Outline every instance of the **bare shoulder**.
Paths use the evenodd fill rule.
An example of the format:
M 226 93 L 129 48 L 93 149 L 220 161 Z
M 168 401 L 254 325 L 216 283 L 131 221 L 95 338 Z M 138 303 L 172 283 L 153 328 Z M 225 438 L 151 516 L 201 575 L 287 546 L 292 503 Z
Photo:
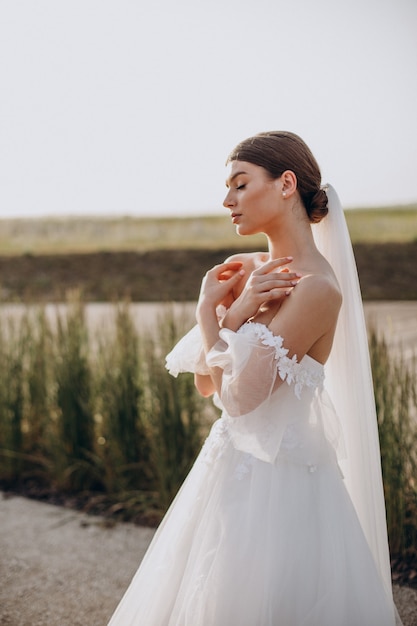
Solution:
M 324 363 L 327 359 L 330 352 L 339 312 L 342 302 L 342 297 L 338 283 L 332 271 L 327 271 L 305 274 L 285 300 L 270 324 L 270 328 L 272 332 L 285 338 L 287 348 L 291 354 L 297 354 L 299 359 L 308 354 L 320 363 Z
M 301 299 L 319 304 L 318 310 L 326 310 L 327 312 L 336 311 L 338 312 L 342 303 L 342 294 L 336 278 L 332 272 L 327 272 L 323 273 L 314 273 L 305 275 L 298 284 L 292 295 L 296 296 L 296 299 Z
M 279 312 L 274 320 L 274 324 L 279 326 L 283 320 L 290 320 L 299 324 L 307 323 L 312 326 L 316 325 L 323 329 L 333 326 L 337 319 L 342 302 L 342 295 L 337 281 L 333 273 L 327 272 L 313 273 L 304 275 L 288 297 L 283 303 Z
M 266 252 L 243 252 L 234 254 L 228 257 L 225 262 L 242 262 L 244 269 L 250 272 L 269 260 L 269 254 Z
M 313 273 L 304 275 L 297 286 L 297 290 L 300 286 L 305 293 L 320 293 L 321 296 L 325 295 L 335 301 L 335 303 L 339 302 L 341 305 L 342 299 L 342 294 L 336 278 L 333 273 L 328 272 L 324 273 Z

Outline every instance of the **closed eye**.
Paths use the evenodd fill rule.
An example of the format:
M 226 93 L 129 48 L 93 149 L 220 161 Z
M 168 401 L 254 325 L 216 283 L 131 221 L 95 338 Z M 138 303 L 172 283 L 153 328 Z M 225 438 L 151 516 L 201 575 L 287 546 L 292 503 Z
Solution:
M 236 190 L 241 190 L 245 188 L 246 184 L 242 184 L 238 186 L 237 185 Z

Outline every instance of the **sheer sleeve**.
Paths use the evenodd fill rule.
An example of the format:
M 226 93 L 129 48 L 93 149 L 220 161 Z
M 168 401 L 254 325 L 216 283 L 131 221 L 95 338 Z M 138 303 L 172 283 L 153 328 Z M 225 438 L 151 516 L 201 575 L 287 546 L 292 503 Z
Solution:
M 273 334 L 265 325 L 257 323 L 246 323 L 236 332 L 226 329 L 220 329 L 219 340 L 205 357 L 200 329 L 196 326 L 180 340 L 166 358 L 166 365 L 171 374 L 177 376 L 179 372 L 211 373 L 209 368 L 219 367 L 223 370 L 222 385 L 219 395 L 215 394 L 213 400 L 220 410 L 234 447 L 238 450 L 249 453 L 263 461 L 273 463 L 277 456 L 285 429 L 294 409 L 294 401 L 310 402 L 312 392 L 323 383 L 323 367 L 315 362 L 308 367 L 298 362 L 296 356 L 289 358 L 282 338 Z
M 304 385 L 315 386 L 316 381 L 304 376 L 295 356 L 290 359 L 287 355 L 288 351 L 283 345 L 283 338 L 276 336 L 265 326 L 257 323 L 246 323 L 237 333 L 224 328 L 220 332 L 220 339 L 207 355 L 206 360 L 209 366 L 223 369 L 222 387 L 220 393 L 220 402 L 223 413 L 222 417 L 226 422 L 228 431 L 235 448 L 267 462 L 275 462 L 295 397 L 299 398 Z
M 171 375 L 177 377 L 179 373 L 188 372 L 205 375 L 210 373 L 209 369 L 207 365 L 203 346 L 200 328 L 196 325 L 178 342 L 166 357 L 166 367 Z
M 211 374 L 206 362 L 206 357 L 203 346 L 203 342 L 200 327 L 196 325 L 183 337 L 182 337 L 166 357 L 166 368 L 172 376 L 177 377 L 179 373 L 191 372 L 190 373 L 205 375 Z M 219 321 L 223 318 L 226 312 L 226 308 L 222 305 L 218 305 L 216 309 L 217 317 Z
M 223 371 L 222 385 L 220 397 L 223 406 L 230 417 L 239 417 L 253 411 L 268 399 L 276 388 L 285 380 L 289 384 L 297 382 L 298 366 L 296 354 L 291 359 L 287 356 L 288 351 L 283 345 L 283 339 L 279 336 L 275 336 L 265 325 L 254 323 L 245 324 L 237 333 L 224 328 L 220 332 L 220 339 L 208 354 L 206 360 L 209 367 L 220 367 Z M 299 391 L 297 387 L 295 391 L 297 396 Z

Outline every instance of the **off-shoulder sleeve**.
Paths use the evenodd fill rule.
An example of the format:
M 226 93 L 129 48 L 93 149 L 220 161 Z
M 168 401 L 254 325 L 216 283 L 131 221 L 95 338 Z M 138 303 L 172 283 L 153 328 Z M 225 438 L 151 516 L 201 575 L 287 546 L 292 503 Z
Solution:
M 179 373 L 188 372 L 200 374 L 209 374 L 209 369 L 206 363 L 205 355 L 203 347 L 201 332 L 197 324 L 178 342 L 166 357 L 166 367 L 171 375 L 177 377 Z
M 275 336 L 265 325 L 254 323 L 245 324 L 237 333 L 227 329 L 220 330 L 220 339 L 207 355 L 206 362 L 209 367 L 219 367 L 223 369 L 222 386 L 220 397 L 222 404 L 230 417 L 239 417 L 251 412 L 268 399 L 273 391 L 285 380 L 289 384 L 296 382 L 298 365 L 296 355 L 290 359 L 287 355 L 288 351 L 283 345 L 283 339 L 279 336 Z
M 247 323 L 237 333 L 224 328 L 220 332 L 220 339 L 205 358 L 209 367 L 219 367 L 223 369 L 222 386 L 220 394 L 220 400 L 223 410 L 222 418 L 225 422 L 234 447 L 239 450 L 250 454 L 266 462 L 273 463 L 277 456 L 294 400 L 294 395 L 299 396 L 302 384 L 298 372 L 298 364 L 295 356 L 290 359 L 281 337 L 275 336 L 265 325 L 254 323 Z M 276 389 L 285 380 L 289 385 L 281 385 L 278 394 Z

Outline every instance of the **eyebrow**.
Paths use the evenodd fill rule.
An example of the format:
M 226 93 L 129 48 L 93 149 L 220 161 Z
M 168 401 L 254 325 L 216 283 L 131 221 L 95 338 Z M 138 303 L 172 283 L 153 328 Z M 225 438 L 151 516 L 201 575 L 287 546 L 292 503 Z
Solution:
M 234 179 L 238 177 L 238 176 L 243 174 L 247 174 L 247 172 L 245 171 L 238 171 L 229 178 L 231 179 L 226 180 L 226 187 L 229 187 L 230 183 L 232 183 Z

